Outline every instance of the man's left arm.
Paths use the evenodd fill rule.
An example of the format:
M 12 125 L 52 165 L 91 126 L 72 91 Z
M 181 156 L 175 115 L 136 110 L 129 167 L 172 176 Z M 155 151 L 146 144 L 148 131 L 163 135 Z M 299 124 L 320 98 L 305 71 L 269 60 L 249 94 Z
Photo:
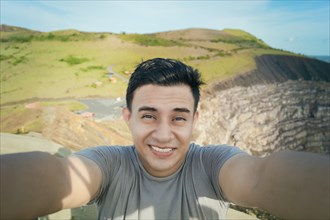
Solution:
M 219 184 L 227 199 L 235 204 L 248 207 L 258 207 L 282 218 L 295 219 L 330 219 L 330 157 L 312 153 L 288 151 L 287 150 L 275 153 L 267 157 L 261 158 L 239 154 L 228 160 L 221 169 L 219 177 Z

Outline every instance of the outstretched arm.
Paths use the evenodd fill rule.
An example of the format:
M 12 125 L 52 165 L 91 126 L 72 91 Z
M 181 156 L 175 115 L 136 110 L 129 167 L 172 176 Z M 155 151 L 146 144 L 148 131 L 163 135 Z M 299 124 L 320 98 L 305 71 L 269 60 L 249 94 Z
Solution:
M 330 219 L 330 214 L 329 210 L 330 204 L 330 157 L 312 153 L 288 151 L 282 151 L 273 154 L 265 158 L 259 158 L 246 155 L 237 155 L 226 162 L 220 172 L 219 181 L 221 187 L 228 200 L 239 205 L 250 207 L 257 207 L 270 212 L 273 214 L 283 218 L 294 219 Z
M 19 153 L 15 154 L 1 155 L 0 159 L 1 163 L 0 201 L 1 207 L 0 219 L 29 219 L 55 212 L 62 209 L 80 206 L 88 202 L 91 198 L 95 197 L 101 184 L 101 174 L 100 170 L 96 164 L 87 158 L 72 156 L 65 158 L 59 158 L 47 153 L 39 152 L 31 152 L 27 153 Z

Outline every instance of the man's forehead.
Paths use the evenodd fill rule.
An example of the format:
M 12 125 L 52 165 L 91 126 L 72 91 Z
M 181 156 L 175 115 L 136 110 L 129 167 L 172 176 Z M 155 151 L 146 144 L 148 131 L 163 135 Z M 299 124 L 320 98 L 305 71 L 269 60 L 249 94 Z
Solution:
M 194 105 L 194 101 L 192 93 L 189 86 L 183 85 L 167 86 L 149 85 L 144 85 L 137 89 L 134 94 L 132 102 L 132 107 L 139 109 L 146 110 L 148 107 L 150 111 L 152 107 L 155 110 L 160 110 L 160 108 L 168 108 L 174 111 L 179 111 L 183 112 L 192 111 Z
M 165 86 L 150 84 L 146 84 L 148 85 L 144 85 L 136 89 L 134 93 L 134 96 L 138 96 L 140 95 L 144 96 L 149 95 L 158 97 L 165 96 L 169 96 L 167 95 L 174 96 L 191 96 L 189 97 L 193 98 L 192 92 L 189 86 L 182 84 L 177 85 Z

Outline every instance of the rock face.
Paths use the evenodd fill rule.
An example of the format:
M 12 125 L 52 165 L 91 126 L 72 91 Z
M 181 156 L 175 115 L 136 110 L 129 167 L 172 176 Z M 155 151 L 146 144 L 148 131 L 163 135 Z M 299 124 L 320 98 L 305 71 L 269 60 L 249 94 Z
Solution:
M 266 155 L 272 152 L 284 149 L 292 149 L 330 154 L 330 83 L 325 80 L 320 81 L 302 80 L 280 80 L 272 82 L 256 81 L 257 78 L 253 73 L 249 79 L 251 84 L 243 86 L 235 86 L 235 82 L 239 85 L 240 80 L 232 80 L 231 85 L 227 84 L 227 89 L 213 89 L 212 93 L 205 94 L 201 102 L 200 109 L 200 121 L 198 124 L 199 135 L 196 140 L 200 144 L 216 144 L 220 143 L 225 144 L 236 145 L 254 155 Z M 318 75 L 310 68 L 310 72 L 311 78 L 320 79 L 322 74 Z M 256 74 L 261 74 L 260 69 L 255 71 Z M 322 77 L 329 77 L 329 72 L 325 75 Z M 325 65 L 328 69 L 329 64 Z M 302 68 L 298 65 L 297 69 Z M 272 73 L 276 75 L 276 71 Z
M 64 108 L 56 107 L 58 108 L 43 108 L 43 118 L 44 124 L 42 134 L 43 136 L 56 142 L 75 151 L 77 151 L 88 147 L 100 145 L 130 145 L 131 141 L 124 138 L 120 135 L 106 127 L 89 119 L 83 118 L 80 116 L 75 114 Z
M 330 64 L 325 62 L 314 59 L 302 57 L 293 56 L 275 55 L 263 55 L 255 58 L 257 68 L 253 71 L 242 74 L 233 78 L 222 81 L 215 84 L 211 86 L 212 90 L 223 90 L 231 88 L 237 86 L 241 86 L 245 87 L 260 84 L 268 84 L 282 82 L 289 80 L 323 81 L 330 82 Z

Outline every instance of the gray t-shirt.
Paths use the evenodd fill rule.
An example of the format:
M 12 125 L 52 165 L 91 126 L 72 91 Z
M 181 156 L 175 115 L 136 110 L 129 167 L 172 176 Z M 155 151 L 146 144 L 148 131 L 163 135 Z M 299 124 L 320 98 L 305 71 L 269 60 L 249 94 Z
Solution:
M 96 202 L 99 211 L 98 218 L 101 220 L 120 219 L 225 219 L 228 207 L 228 205 L 220 188 L 218 182 L 218 177 L 220 169 L 225 162 L 227 160 L 234 155 L 242 152 L 238 148 L 224 145 L 222 146 L 211 146 L 201 147 L 195 144 L 191 144 L 183 165 L 173 174 L 167 177 L 159 178 L 150 175 L 144 168 L 139 158 L 134 146 L 126 147 L 114 146 L 89 148 L 75 154 L 84 156 L 94 161 L 101 169 L 103 177 L 101 189 L 99 194 L 92 202 Z

